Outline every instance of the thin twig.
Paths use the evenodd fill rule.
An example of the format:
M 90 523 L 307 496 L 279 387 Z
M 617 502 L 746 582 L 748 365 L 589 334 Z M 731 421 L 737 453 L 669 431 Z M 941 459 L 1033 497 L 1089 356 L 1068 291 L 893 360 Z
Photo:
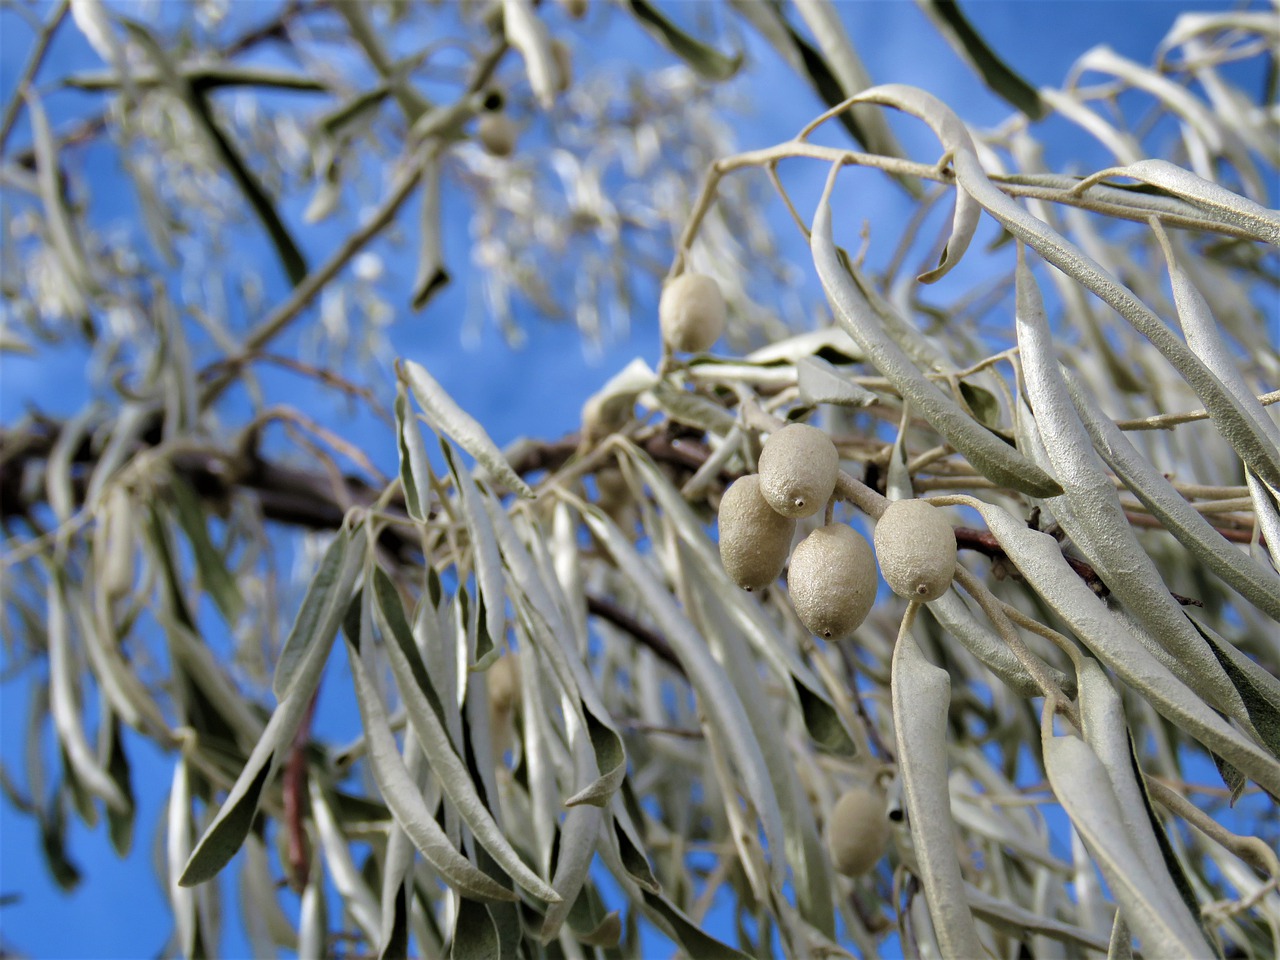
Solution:
M 22 105 L 38 71 L 44 60 L 53 38 L 70 8 L 70 0 L 62 0 L 49 22 L 42 28 L 37 37 L 31 54 L 0 122 L 0 155 L 3 155 L 5 146 L 19 114 Z

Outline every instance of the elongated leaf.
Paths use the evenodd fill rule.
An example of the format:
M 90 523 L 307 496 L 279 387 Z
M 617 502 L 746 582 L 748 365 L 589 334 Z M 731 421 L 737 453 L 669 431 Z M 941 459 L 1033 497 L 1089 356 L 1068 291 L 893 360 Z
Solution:
M 834 166 L 813 221 L 811 247 L 818 274 L 838 320 L 866 353 L 870 361 L 917 411 L 982 473 L 997 483 L 1037 497 L 1051 496 L 1061 492 L 1061 487 L 1043 471 L 967 415 L 958 404 L 918 370 L 895 343 L 885 335 L 877 318 L 850 278 L 838 254 L 833 238 L 830 192 L 840 167 Z
M 383 705 L 355 646 L 349 643 L 349 656 L 368 749 L 370 765 L 380 791 L 400 827 L 423 855 L 451 886 L 468 896 L 482 899 L 515 900 L 511 890 L 494 881 L 458 852 L 427 807 L 419 788 L 410 777 L 396 746 Z M 442 778 L 457 774 L 455 770 L 441 769 Z M 455 766 L 465 772 L 460 760 L 454 754 Z
M 1102 762 L 1084 741 L 1070 736 L 1054 736 L 1043 740 L 1045 768 L 1052 787 L 1120 903 L 1127 923 L 1138 938 L 1145 956 L 1213 956 L 1213 952 L 1179 903 L 1168 903 L 1156 887 L 1140 853 L 1132 847 L 1126 835 L 1121 811 Z
M 599 509 L 588 505 L 583 510 L 584 520 L 613 557 L 619 568 L 633 583 L 644 603 L 673 646 L 697 694 L 700 705 L 724 741 L 762 825 L 770 853 L 770 863 L 774 878 L 780 883 L 785 869 L 782 855 L 784 840 L 781 815 L 758 744 L 749 734 L 750 724 L 740 700 L 722 671 L 710 656 L 703 641 L 629 541 Z
M 575 903 L 586 879 L 595 851 L 600 830 L 604 822 L 605 812 L 601 808 L 590 805 L 579 805 L 570 809 L 560 825 L 557 860 L 552 885 L 560 896 L 560 902 L 550 906 L 544 919 L 539 935 L 543 944 L 548 943 L 556 937 Z M 580 770 L 579 776 L 590 776 L 590 770 Z
M 173 910 L 179 949 L 186 958 L 205 955 L 196 894 L 180 883 L 179 876 L 191 850 L 192 837 L 190 776 L 185 758 L 179 757 L 175 767 L 168 803 L 166 839 L 166 849 L 168 860 L 168 891 L 170 903 Z
M 412 638 L 393 584 L 381 570 L 375 570 L 373 576 L 376 608 L 391 641 L 386 646 L 405 706 L 419 743 L 446 794 L 478 840 L 503 869 L 523 887 L 543 899 L 553 902 L 558 898 L 554 890 L 524 864 L 481 799 L 464 762 L 451 741 L 442 722 L 442 710 Z M 384 786 L 384 794 L 405 831 L 419 846 L 431 838 L 421 825 L 402 822 L 403 815 L 423 816 L 436 823 L 415 791 L 412 797 L 387 795 Z M 385 710 L 356 649 L 350 651 L 362 712 L 386 724 Z M 397 789 L 417 790 L 408 778 L 388 727 L 380 736 L 384 747 L 389 743 L 393 754 L 382 756 L 379 781 Z M 366 735 L 373 737 L 366 722 Z
M 501 485 L 527 498 L 534 498 L 534 492 L 515 472 L 484 429 L 476 420 L 460 408 L 437 381 L 421 365 L 407 360 L 400 369 L 416 399 L 435 428 L 447 435 L 485 467 Z
M 956 842 L 947 783 L 946 735 L 951 683 L 946 672 L 934 666 L 924 656 L 909 629 L 902 630 L 893 656 L 891 689 L 897 750 L 911 833 L 936 934 L 945 957 L 979 957 L 984 955 L 964 889 L 963 880 L 956 854 Z
M 647 0 L 626 0 L 626 4 L 639 23 L 664 46 L 681 58 L 700 75 L 712 81 L 724 81 L 736 74 L 743 60 L 743 55 L 739 52 L 730 57 L 683 31 L 662 14 L 658 7 Z
M 1118 496 L 1072 404 L 1056 359 L 1052 333 L 1034 277 L 1020 254 L 1016 270 L 1017 336 L 1023 364 L 1025 389 L 1035 411 L 1035 427 L 1064 493 L 1047 501 L 1061 527 L 1092 564 L 1102 580 L 1154 638 L 1184 666 L 1197 688 L 1213 699 L 1214 705 L 1239 720 L 1245 712 L 1239 697 L 1209 649 L 1174 600 L 1155 565 L 1133 534 Z
M 556 69 L 551 50 L 550 40 L 545 27 L 538 18 L 530 0 L 502 0 L 504 32 L 509 42 L 522 55 L 531 87 L 542 109 L 549 110 L 554 104 L 557 84 Z
M 38 98 L 29 89 L 26 94 L 28 112 L 31 121 L 37 170 L 37 180 L 48 226 L 55 251 L 76 295 L 78 310 L 83 313 L 88 310 L 87 297 L 93 292 L 94 282 L 89 264 L 79 240 L 80 232 L 76 227 L 62 187 L 62 179 L 54 137 L 46 114 Z
M 974 915 L 992 926 L 1018 938 L 1023 938 L 1028 932 L 1067 944 L 1074 944 L 1098 951 L 1107 951 L 1109 940 L 1081 927 L 1065 923 L 1024 908 L 1006 900 L 1001 900 L 966 882 L 965 892 Z
M 430 512 L 430 469 L 426 456 L 425 446 L 417 423 L 411 412 L 405 385 L 398 382 L 395 414 L 399 461 L 399 474 L 407 512 L 411 518 L 420 522 L 426 520 Z
M 491 521 L 485 505 L 485 497 L 466 467 L 457 462 L 446 444 L 442 443 L 442 448 L 457 490 L 460 494 L 463 517 L 471 544 L 471 556 L 479 594 L 479 633 L 468 652 L 467 668 L 487 666 L 496 655 L 497 646 L 506 634 L 505 608 L 506 592 L 500 553 Z
M 58 740 L 77 779 L 90 791 L 118 813 L 127 814 L 133 805 L 96 757 L 82 726 L 81 709 L 76 696 L 74 654 L 70 629 L 68 604 L 60 573 L 50 578 L 47 590 L 49 679 L 49 703 Z
M 234 627 L 243 611 L 244 603 L 234 577 L 228 569 L 225 558 L 215 547 L 208 533 L 206 516 L 193 489 L 179 474 L 173 474 L 169 479 L 168 485 L 178 521 L 191 545 L 201 583 L 217 605 L 228 625 Z
M 1273 793 L 1280 794 L 1280 763 L 1229 725 L 1198 696 L 1161 664 L 1068 566 L 1054 537 L 1032 530 L 1000 508 L 974 501 L 972 505 L 979 511 L 993 535 L 1032 588 L 1056 611 L 1097 658 L 1125 683 L 1146 698 L 1157 711 L 1218 754 L 1225 757 Z
M 307 782 L 309 793 L 311 817 L 318 835 L 327 871 L 337 892 L 342 899 L 344 910 L 354 921 L 367 941 L 376 942 L 380 918 L 376 901 L 362 872 L 356 867 L 348 840 L 337 819 L 330 790 L 325 787 L 318 770 L 312 770 Z
M 330 644 L 346 613 L 352 591 L 364 560 L 364 533 L 354 536 L 345 527 L 340 529 L 325 553 L 320 565 L 308 588 L 301 607 L 280 655 L 273 681 L 273 692 L 281 702 L 288 696 L 303 661 L 310 649 L 318 644 Z
M 713 960 L 750 960 L 748 955 L 708 935 L 672 902 L 663 895 L 645 890 L 642 894 L 645 909 L 667 928 L 688 956 Z
M 1280 463 L 1273 459 L 1269 444 L 1241 404 L 1154 312 L 1082 250 L 1029 213 L 990 182 L 970 143 L 942 134 L 960 122 L 940 100 L 917 88 L 891 83 L 868 90 L 857 99 L 889 105 L 930 122 L 952 152 L 952 160 L 959 186 L 997 219 L 1012 235 L 1037 251 L 1045 259 L 1109 304 L 1160 351 L 1175 367 L 1204 404 L 1221 433 L 1249 466 L 1275 487 L 1280 487 Z M 814 222 L 814 249 L 819 245 L 819 221 L 828 205 L 825 200 Z M 978 462 L 952 438 L 948 438 L 978 466 Z M 826 211 L 824 224 L 829 234 L 830 214 Z M 832 263 L 827 271 L 838 277 Z
M 1272 570 L 1254 562 L 1244 553 L 1227 542 L 1218 532 L 1133 445 L 1111 419 L 1101 411 L 1088 388 L 1075 376 L 1067 374 L 1066 381 L 1072 400 L 1095 447 L 1109 466 L 1170 533 L 1200 561 L 1273 619 L 1280 620 L 1280 577 Z
M 954 0 L 917 0 L 918 4 L 956 52 L 977 71 L 988 88 L 1033 120 L 1040 120 L 1047 113 L 1036 89 L 1003 61 L 976 30 Z
M 263 790 L 282 763 L 313 694 L 317 687 L 337 631 L 336 621 L 331 630 L 326 622 L 324 631 L 318 631 L 302 651 L 288 686 L 286 696 L 281 700 L 226 799 L 188 860 L 179 882 L 183 886 L 191 886 L 210 880 L 229 862 L 241 845 L 256 816 Z M 362 526 L 351 535 L 350 552 L 362 555 L 366 532 Z
M 798 389 L 801 400 L 808 404 L 828 403 L 851 407 L 865 407 L 877 401 L 877 396 L 844 376 L 836 366 L 817 356 L 801 357 L 796 363 Z
M 423 178 L 421 209 L 419 221 L 419 250 L 417 270 L 411 292 L 410 301 L 413 310 L 422 310 L 452 279 L 444 263 L 441 232 L 442 218 L 440 194 L 441 169 L 439 159 L 433 156 L 424 161 L 427 165 Z

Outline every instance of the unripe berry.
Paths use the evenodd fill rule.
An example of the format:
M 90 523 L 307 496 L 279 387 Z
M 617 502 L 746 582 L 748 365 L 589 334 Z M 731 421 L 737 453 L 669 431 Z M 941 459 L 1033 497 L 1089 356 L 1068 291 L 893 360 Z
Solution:
M 873 606 L 878 584 L 875 558 L 869 543 L 857 532 L 845 524 L 832 524 L 814 530 L 797 545 L 792 554 L 788 575 L 788 584 L 793 605 L 805 627 L 818 636 L 837 640 L 847 636 L 861 624 Z
M 829 852 L 835 869 L 846 876 L 861 876 L 871 871 L 886 852 L 890 835 L 885 795 L 878 787 L 856 786 L 843 794 L 832 809 L 827 828 Z
M 957 545 L 954 530 L 942 511 L 924 500 L 910 499 L 892 502 L 877 522 L 874 535 L 875 548 L 884 578 L 894 592 L 903 598 L 920 601 L 930 601 L 939 598 L 949 587 L 956 569 Z
M 799 518 L 811 516 L 824 508 L 833 494 L 839 469 L 839 455 L 829 436 L 822 430 L 805 424 L 793 423 L 772 434 L 763 446 L 759 461 L 762 493 L 773 509 L 784 516 Z
M 724 492 L 719 509 L 719 543 L 721 559 L 726 571 L 738 585 L 749 591 L 762 588 L 774 582 L 785 566 L 795 528 L 795 521 L 781 516 L 771 509 L 761 494 L 758 475 L 740 477 Z
M 673 351 L 700 352 L 709 349 L 722 334 L 726 319 L 726 305 L 718 283 L 712 277 L 702 274 L 684 273 L 665 286 L 660 299 L 659 309 L 660 329 L 663 340 Z
M 504 112 L 486 112 L 479 120 L 477 128 L 477 136 L 483 148 L 493 156 L 502 157 L 508 156 L 514 151 L 517 133 L 514 122 Z

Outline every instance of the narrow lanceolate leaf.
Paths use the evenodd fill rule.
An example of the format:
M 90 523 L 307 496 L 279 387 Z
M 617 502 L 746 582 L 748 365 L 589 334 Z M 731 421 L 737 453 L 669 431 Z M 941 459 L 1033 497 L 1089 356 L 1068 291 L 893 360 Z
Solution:
M 711 46 L 686 33 L 665 17 L 656 5 L 645 0 L 626 0 L 626 4 L 641 25 L 663 45 L 682 59 L 704 78 L 714 81 L 727 80 L 737 72 L 743 60 L 742 53 L 727 56 Z
M 194 957 L 203 951 L 199 944 L 199 916 L 195 892 L 181 885 L 178 879 L 191 850 L 192 836 L 190 779 L 185 757 L 178 756 L 168 801 L 166 847 L 168 870 L 168 895 L 173 912 L 179 949 L 183 957 Z
M 1061 488 L 1051 477 L 964 412 L 957 403 L 924 375 L 886 334 L 867 301 L 850 278 L 836 248 L 833 237 L 830 195 L 839 166 L 834 166 L 813 221 L 811 245 L 815 266 L 837 319 L 864 351 L 874 366 L 924 418 L 976 467 L 982 474 L 999 484 L 1038 498 L 1060 494 Z
M 412 412 L 405 385 L 399 382 L 394 410 L 398 443 L 399 475 L 407 512 L 412 519 L 420 522 L 426 520 L 430 512 L 430 469 L 419 425 Z
M 554 939 L 559 933 L 582 889 L 595 853 L 598 838 L 606 814 L 602 808 L 590 805 L 579 805 L 570 809 L 560 824 L 557 860 L 552 885 L 560 896 L 561 901 L 549 907 L 539 934 L 540 940 L 545 944 Z M 591 770 L 579 770 L 579 776 L 590 776 Z M 586 766 L 591 764 L 590 753 L 586 752 Z
M 428 808 L 420 790 L 409 775 L 397 748 L 381 698 L 355 646 L 349 643 L 348 650 L 372 773 L 397 823 L 423 855 L 451 886 L 468 896 L 483 899 L 515 900 L 515 893 L 482 872 L 455 848 Z M 453 769 L 436 768 L 443 786 L 463 766 L 455 753 Z M 438 739 L 445 735 L 438 723 L 433 734 Z M 469 777 L 462 768 L 462 776 L 470 783 Z M 421 730 L 415 726 L 421 743 Z M 444 744 L 444 750 L 451 752 L 452 748 Z
M 1246 773 L 1271 792 L 1280 796 L 1280 762 L 1236 730 L 1155 658 L 1071 569 L 1054 537 L 1031 529 L 1002 509 L 972 500 L 990 530 L 1030 586 L 1065 620 L 1075 634 L 1118 678 L 1148 700 L 1158 712 Z
M 759 746 L 750 733 L 750 723 L 740 700 L 723 672 L 710 655 L 704 641 L 675 603 L 671 595 L 621 532 L 597 507 L 589 506 L 583 510 L 584 520 L 613 557 L 619 568 L 634 584 L 645 606 L 671 642 L 697 695 L 700 706 L 721 736 L 744 784 L 747 796 L 761 821 L 771 858 L 770 863 L 774 878 L 780 885 L 785 872 L 782 817 Z
M 337 623 L 330 629 L 317 630 L 308 643 L 304 645 L 287 687 L 286 695 L 280 701 L 227 797 L 188 861 L 179 882 L 184 886 L 192 886 L 209 880 L 227 864 L 241 846 L 255 818 L 265 787 L 278 770 L 288 752 L 309 702 L 316 689 L 336 635 Z M 351 538 L 348 550 L 363 557 L 366 533 L 361 527 Z M 347 603 L 343 602 L 342 613 L 346 612 Z
M 990 182 L 970 143 L 942 135 L 961 121 L 938 99 L 918 88 L 894 84 L 872 88 L 857 98 L 862 101 L 883 103 L 928 121 L 952 153 L 952 161 L 959 187 L 993 215 L 1012 235 L 1037 251 L 1044 259 L 1105 301 L 1155 346 L 1176 369 L 1202 402 L 1223 436 L 1251 468 L 1275 487 L 1280 487 L 1280 464 L 1270 452 L 1270 445 L 1241 403 L 1169 327 L 1146 305 L 1085 252 L 1032 215 Z M 952 436 L 947 438 L 989 477 L 995 478 Z M 814 253 L 819 247 L 819 219 L 828 204 L 824 197 L 823 208 L 814 219 Z M 928 416 L 926 409 L 912 396 L 912 401 Z M 829 234 L 830 214 L 826 212 L 825 225 Z
M 1154 564 L 1131 529 L 1115 489 L 1072 404 L 1057 361 L 1053 338 L 1037 284 L 1020 250 L 1016 271 L 1017 333 L 1027 394 L 1035 412 L 1035 425 L 1064 494 L 1048 500 L 1050 509 L 1073 543 L 1083 552 L 1112 593 L 1131 611 L 1146 631 L 1183 664 L 1218 708 L 1247 723 L 1242 702 L 1214 656 L 1174 600 Z
M 1169 915 L 1177 914 L 1177 923 L 1183 930 L 1198 929 L 1198 923 L 1187 908 L 1166 867 L 1161 844 L 1148 814 L 1145 793 L 1137 778 L 1130 746 L 1129 728 L 1121 699 L 1102 669 L 1093 658 L 1085 658 L 1080 673 L 1079 703 L 1085 741 L 1097 756 L 1110 782 L 1126 837 L 1138 860 L 1137 866 L 1147 873 L 1152 898 L 1161 901 Z
M 308 270 L 305 259 L 257 176 L 251 171 L 238 150 L 216 119 L 205 93 L 194 85 L 172 64 L 163 48 L 147 27 L 140 23 L 122 18 L 121 22 L 153 61 L 167 88 L 187 107 L 196 129 L 211 153 L 243 194 L 270 237 L 290 281 L 295 287 L 306 277 Z
M 1139 852 L 1129 843 L 1119 805 L 1102 762 L 1085 742 L 1073 736 L 1052 736 L 1043 741 L 1045 768 L 1050 784 L 1090 851 L 1118 902 L 1131 931 L 1138 937 L 1144 956 L 1206 957 L 1215 955 L 1180 902 L 1170 903 L 1156 885 Z
M 686 955 L 704 960 L 750 960 L 748 955 L 708 935 L 669 899 L 659 893 L 642 890 L 643 904 L 647 913 L 654 917 L 662 927 L 666 928 L 683 949 Z
M 471 544 L 471 558 L 478 589 L 480 606 L 479 619 L 480 636 L 469 643 L 467 668 L 475 667 L 479 661 L 491 662 L 506 633 L 505 605 L 506 590 L 501 557 L 491 519 L 485 505 L 485 496 L 465 466 L 457 462 L 446 443 L 441 445 L 456 488 L 460 495 L 463 517 Z M 488 649 L 478 649 L 481 639 Z
M 228 625 L 235 626 L 245 606 L 235 579 L 227 567 L 226 558 L 216 549 L 208 532 L 206 515 L 193 488 L 179 475 L 175 474 L 169 477 L 168 485 L 178 521 L 191 545 L 202 587 L 213 599 Z
M 331 642 L 346 612 L 354 585 L 364 560 L 364 530 L 353 536 L 345 527 L 340 529 L 327 550 L 309 586 L 298 614 L 280 655 L 273 681 L 273 692 L 281 702 L 289 695 L 299 669 L 308 651 L 314 646 Z
M 80 704 L 76 695 L 74 653 L 71 640 L 69 602 L 65 595 L 59 572 L 51 577 L 47 590 L 50 708 L 59 742 L 77 779 L 110 808 L 123 814 L 131 810 L 131 803 L 108 772 L 98 761 L 83 729 Z
M 1035 88 L 1002 60 L 990 47 L 961 11 L 955 0 L 917 0 L 918 4 L 956 52 L 976 70 L 988 88 L 1033 120 L 1041 119 L 1046 111 Z
M 1218 218 L 1237 226 L 1264 242 L 1280 246 L 1280 214 L 1172 163 L 1158 159 L 1144 159 L 1126 166 L 1102 172 L 1107 176 L 1128 177 L 1161 188 L 1179 199 L 1187 201 L 1210 212 Z
M 498 483 L 524 497 L 532 499 L 535 493 L 514 471 L 497 446 L 478 422 L 459 407 L 443 388 L 421 365 L 411 361 L 405 361 L 400 371 L 434 428 L 447 435 L 471 455 L 490 472 Z
M 463 758 L 458 754 L 444 726 L 440 702 L 420 658 L 393 583 L 380 569 L 373 573 L 374 604 L 387 636 L 386 648 L 415 735 L 431 767 L 456 810 L 491 856 L 518 884 L 543 899 L 555 902 L 556 892 L 523 863 L 479 795 Z M 386 728 L 377 734 L 379 743 L 393 751 L 374 762 L 379 763 L 379 783 L 397 821 L 408 815 L 435 822 L 416 788 L 411 784 L 387 723 L 385 709 L 356 649 L 350 649 L 352 669 L 372 751 L 375 735 L 370 728 L 375 720 Z M 417 845 L 432 838 L 416 820 L 401 825 Z M 400 791 L 394 796 L 386 793 L 387 786 Z
M 827 403 L 853 407 L 866 407 L 878 399 L 875 394 L 855 383 L 847 377 L 833 364 L 817 356 L 801 357 L 796 363 L 797 381 L 800 399 L 807 404 Z
M 899 761 L 912 837 L 933 924 L 945 957 L 984 957 L 972 915 L 964 890 L 948 790 L 946 745 L 950 682 L 949 675 L 926 660 L 909 628 L 900 632 L 893 657 L 891 687 L 894 723 Z
M 424 161 L 427 165 L 424 170 L 419 225 L 419 248 L 418 265 L 410 297 L 411 305 L 414 310 L 422 310 L 450 281 L 451 277 L 444 264 L 441 233 L 442 217 L 440 196 L 441 166 L 438 156 L 431 155 Z
M 530 0 L 503 0 L 502 6 L 504 31 L 508 41 L 523 57 L 531 88 L 541 107 L 548 111 L 554 104 L 556 89 L 556 67 L 551 51 L 550 40 L 545 27 L 537 17 Z
M 56 145 L 50 124 L 41 103 L 29 90 L 26 94 L 28 113 L 31 123 L 40 195 L 53 245 L 63 269 L 78 295 L 80 310 L 88 309 L 85 299 L 92 291 L 94 283 L 89 264 L 79 240 L 80 232 L 75 225 L 64 192 Z
M 1132 444 L 1125 435 L 1098 406 L 1090 390 L 1075 377 L 1067 375 L 1067 386 L 1082 422 L 1096 449 L 1114 472 L 1173 536 L 1199 560 L 1258 608 L 1276 620 L 1280 620 L 1280 575 L 1253 560 L 1223 537 Z

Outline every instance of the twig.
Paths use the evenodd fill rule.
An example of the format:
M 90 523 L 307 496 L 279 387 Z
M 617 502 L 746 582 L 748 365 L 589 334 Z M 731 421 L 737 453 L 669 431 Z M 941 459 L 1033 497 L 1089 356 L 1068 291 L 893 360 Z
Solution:
M 29 59 L 18 82 L 13 95 L 6 107 L 3 119 L 0 123 L 0 155 L 2 155 L 9 136 L 17 119 L 22 104 L 38 71 L 44 60 L 52 40 L 70 8 L 70 0 L 62 0 L 49 22 L 40 31 Z

